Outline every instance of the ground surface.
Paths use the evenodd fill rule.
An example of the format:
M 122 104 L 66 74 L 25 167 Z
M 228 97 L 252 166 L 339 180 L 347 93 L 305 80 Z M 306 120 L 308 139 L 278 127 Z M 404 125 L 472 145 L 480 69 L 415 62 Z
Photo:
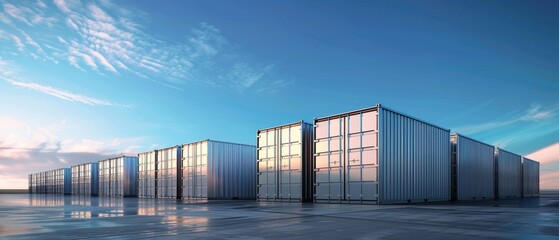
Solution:
M 155 238 L 204 238 L 265 239 L 269 238 L 332 239 L 535 239 L 559 239 L 559 192 L 543 192 L 540 198 L 506 200 L 489 200 L 468 202 L 379 206 L 368 205 L 312 204 L 282 203 L 258 203 L 254 201 L 218 201 L 191 203 L 172 200 L 127 198 L 123 199 L 89 198 L 70 196 L 59 196 L 16 194 L 0 194 L 0 239 L 73 239 L 102 237 L 120 239 Z

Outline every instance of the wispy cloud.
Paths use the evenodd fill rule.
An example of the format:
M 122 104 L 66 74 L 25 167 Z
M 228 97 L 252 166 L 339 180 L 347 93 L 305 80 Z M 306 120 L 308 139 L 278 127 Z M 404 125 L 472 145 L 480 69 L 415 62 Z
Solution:
M 478 124 L 464 126 L 453 128 L 458 132 L 465 134 L 473 134 L 485 131 L 492 130 L 509 126 L 516 123 L 523 122 L 537 122 L 545 120 L 552 118 L 559 109 L 558 107 L 553 107 L 545 109 L 539 104 L 532 104 L 529 109 L 527 109 L 525 113 L 521 114 L 516 114 L 512 117 L 508 119 L 501 120 Z
M 19 52 L 37 59 L 50 61 L 54 63 L 61 61 L 81 71 L 88 71 L 99 76 L 117 76 L 123 78 L 149 79 L 157 83 L 177 89 L 181 89 L 191 83 L 235 89 L 239 92 L 254 91 L 273 85 L 277 88 L 282 88 L 289 83 L 274 75 L 275 68 L 273 64 L 255 64 L 234 49 L 238 49 L 230 44 L 219 28 L 211 24 L 203 22 L 193 26 L 190 31 L 185 33 L 182 40 L 171 42 L 152 36 L 143 29 L 145 19 L 149 19 L 149 15 L 129 10 L 111 2 L 88 3 L 84 4 L 77 0 L 54 0 L 54 2 L 39 1 L 32 3 L 28 2 L 2 4 L 4 11 L 0 13 L 0 21 L 11 27 L 6 28 L 9 39 Z M 38 29 L 38 24 L 53 28 L 46 31 Z M 24 29 L 34 29 L 34 31 L 24 31 Z
M 41 85 L 36 83 L 21 82 L 9 79 L 5 79 L 6 81 L 15 86 L 26 88 L 33 90 L 64 100 L 73 102 L 77 102 L 89 105 L 96 106 L 94 105 L 101 106 L 106 106 L 126 108 L 132 108 L 128 105 L 119 104 L 96 98 L 77 94 L 66 91 L 48 86 Z

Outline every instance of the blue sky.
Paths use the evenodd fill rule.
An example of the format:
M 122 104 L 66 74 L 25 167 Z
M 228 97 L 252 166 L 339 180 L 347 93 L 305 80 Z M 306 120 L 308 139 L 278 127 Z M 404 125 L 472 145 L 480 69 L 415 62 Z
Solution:
M 542 161 L 542 188 L 559 188 L 559 127 L 559 44 L 559 18 L 555 12 L 559 4 L 553 1 L 491 1 L 450 2 L 446 1 L 361 1 L 351 2 L 329 1 L 111 1 L 41 0 L 37 1 L 0 1 L 0 188 L 25 188 L 27 173 L 103 159 L 120 153 L 135 153 L 208 138 L 218 140 L 255 144 L 256 129 L 367 107 L 379 103 L 428 121 L 520 154 Z

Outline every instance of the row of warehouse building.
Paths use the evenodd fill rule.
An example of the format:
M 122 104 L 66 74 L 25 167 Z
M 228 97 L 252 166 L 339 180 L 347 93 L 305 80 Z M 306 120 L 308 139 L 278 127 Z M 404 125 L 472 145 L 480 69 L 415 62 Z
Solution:
M 459 134 L 452 134 L 448 130 L 379 105 L 368 108 L 315 119 L 313 125 L 302 121 L 257 131 L 257 146 L 207 140 L 141 153 L 136 156 L 125 156 L 29 175 L 29 192 L 34 193 L 45 193 L 126 197 L 188 199 L 256 199 L 260 201 L 288 201 L 300 202 L 309 201 L 331 203 L 363 203 L 380 204 L 433 201 L 530 197 L 539 196 L 539 163 L 521 156 Z

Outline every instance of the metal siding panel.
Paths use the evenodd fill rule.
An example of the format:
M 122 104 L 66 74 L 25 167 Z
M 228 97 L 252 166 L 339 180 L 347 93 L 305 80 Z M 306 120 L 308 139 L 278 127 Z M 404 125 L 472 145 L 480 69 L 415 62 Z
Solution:
M 498 198 L 516 198 L 521 197 L 522 193 L 522 177 L 521 160 L 521 156 L 498 148 L 497 159 L 498 163 L 497 167 L 498 177 L 498 191 L 497 189 Z
M 259 153 L 257 160 L 256 176 L 258 177 L 257 188 L 257 201 L 292 201 L 299 202 L 312 200 L 312 190 L 313 186 L 312 151 L 312 134 L 313 128 L 311 124 L 301 121 L 296 123 L 283 125 L 275 127 L 257 131 L 257 149 Z M 273 141 L 269 142 L 268 135 L 274 136 Z M 268 178 L 278 179 L 276 183 L 275 179 L 269 183 Z
M 98 163 L 90 163 L 90 168 L 91 174 L 89 186 L 90 186 L 90 192 L 92 196 L 94 196 L 98 195 Z
M 156 171 L 157 153 L 158 152 L 154 151 L 147 152 L 138 154 L 138 197 L 143 198 L 156 198 Z
M 98 195 L 98 163 L 86 163 L 77 165 L 71 167 L 71 180 L 72 178 L 71 184 L 72 188 L 71 193 L 73 195 L 78 195 L 93 196 Z
M 123 184 L 124 184 L 123 189 L 123 197 L 137 197 L 138 195 L 138 157 L 135 157 L 127 156 L 125 157 L 124 158 L 124 164 L 123 169 L 124 167 Z
M 256 168 L 254 161 L 256 158 L 256 148 L 253 146 L 209 140 L 207 140 L 183 145 L 183 191 L 182 195 L 183 199 L 255 199 L 255 192 L 256 180 L 255 182 Z
M 157 172 L 156 177 L 157 198 L 180 198 L 179 194 L 180 183 L 179 185 L 180 174 L 179 172 L 181 171 L 180 166 L 181 155 L 182 151 L 180 146 L 175 146 L 168 148 L 157 150 L 156 171 Z
M 72 180 L 71 169 L 69 168 L 64 168 L 64 194 L 66 195 L 70 195 L 72 191 L 71 178 Z
M 380 184 L 379 193 L 380 203 L 439 201 L 449 200 L 450 196 L 450 131 L 446 130 L 385 108 L 381 107 L 379 111 L 380 132 L 379 155 L 379 170 Z
M 539 181 L 540 163 L 536 161 L 526 158 L 522 158 L 522 168 L 523 174 L 522 172 L 523 180 L 523 197 L 538 197 L 540 192 Z
M 489 145 L 461 135 L 455 134 L 453 137 L 453 141 L 456 146 L 456 195 L 458 200 L 479 199 L 493 199 L 494 197 L 495 186 L 494 177 L 495 168 L 494 161 L 494 146 Z

